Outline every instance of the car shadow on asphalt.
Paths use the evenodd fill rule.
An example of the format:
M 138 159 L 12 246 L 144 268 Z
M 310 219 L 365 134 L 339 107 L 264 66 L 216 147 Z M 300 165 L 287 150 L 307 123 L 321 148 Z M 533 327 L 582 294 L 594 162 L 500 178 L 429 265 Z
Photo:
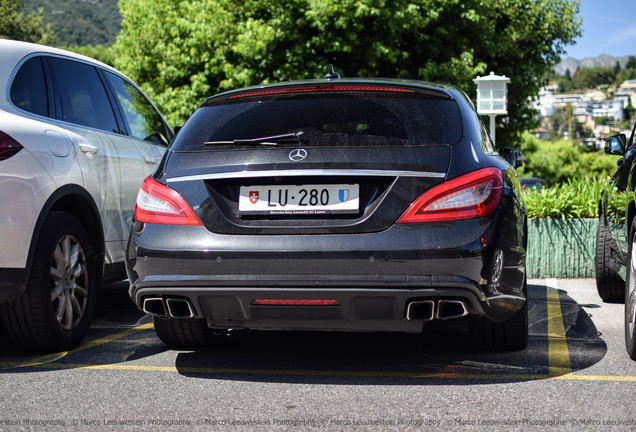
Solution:
M 433 385 L 491 383 L 544 379 L 550 377 L 550 368 L 555 366 L 549 354 L 548 319 L 546 285 L 528 285 L 530 334 L 528 347 L 524 351 L 508 352 L 481 351 L 470 348 L 470 335 L 467 319 L 429 323 L 421 334 L 294 331 L 266 331 L 232 330 L 217 346 L 185 351 L 169 351 L 157 337 L 152 329 L 136 332 L 90 348 L 51 358 L 47 368 L 29 367 L 0 367 L 0 373 L 51 370 L 50 362 L 58 362 L 61 369 L 71 369 L 76 365 L 139 364 L 152 357 L 152 363 L 167 362 L 165 366 L 175 368 L 182 375 L 199 379 L 214 379 L 300 383 L 360 384 L 377 383 L 398 385 L 425 382 Z M 607 347 L 587 312 L 599 305 L 580 305 L 570 298 L 565 291 L 558 290 L 570 361 L 569 368 L 572 372 L 590 367 L 605 357 Z M 127 296 L 127 284 L 123 282 L 102 287 L 94 320 L 86 343 L 150 323 L 151 319 L 136 308 Z M 0 364 L 27 362 L 37 355 L 20 351 L 5 340 L 2 345 L 9 348 L 0 353 Z
M 174 363 L 181 374 L 201 378 L 283 382 L 360 384 L 380 380 L 385 384 L 413 384 L 413 380 L 425 380 L 431 383 L 473 384 L 477 382 L 493 383 L 525 380 L 544 379 L 554 373 L 554 367 L 562 367 L 549 354 L 548 319 L 546 285 L 528 285 L 530 336 L 527 350 L 512 352 L 481 351 L 470 348 L 470 334 L 467 319 L 428 323 L 422 334 L 254 331 L 231 331 L 219 346 L 179 353 Z M 560 302 L 570 361 L 569 368 L 572 372 L 587 368 L 601 360 L 606 354 L 607 348 L 586 310 L 598 305 L 580 305 L 570 298 L 565 291 L 559 290 Z

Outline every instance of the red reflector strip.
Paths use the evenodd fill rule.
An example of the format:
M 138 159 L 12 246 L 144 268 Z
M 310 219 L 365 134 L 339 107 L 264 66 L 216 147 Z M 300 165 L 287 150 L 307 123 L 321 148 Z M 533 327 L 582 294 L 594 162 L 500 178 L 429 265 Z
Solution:
M 293 93 L 322 92 L 345 91 L 363 91 L 386 92 L 415 93 L 415 91 L 411 89 L 397 87 L 379 86 L 342 85 L 344 86 L 327 86 L 305 87 L 297 87 L 278 89 L 267 89 L 247 92 L 236 95 L 230 96 L 229 99 L 266 95 L 284 94 Z
M 339 301 L 332 299 L 256 299 L 252 303 L 252 305 L 282 306 L 339 306 Z

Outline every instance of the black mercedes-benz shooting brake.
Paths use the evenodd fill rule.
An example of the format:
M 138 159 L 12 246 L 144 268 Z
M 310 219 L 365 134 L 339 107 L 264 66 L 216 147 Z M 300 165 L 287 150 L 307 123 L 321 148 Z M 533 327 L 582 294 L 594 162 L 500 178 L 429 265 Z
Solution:
M 327 79 L 260 86 L 228 92 L 207 99 L 181 129 L 154 175 L 147 178 L 138 195 L 127 253 L 130 295 L 138 307 L 153 316 L 156 331 L 163 342 L 171 346 L 198 346 L 210 343 L 227 329 L 300 329 L 419 332 L 431 320 L 465 319 L 469 323 L 475 347 L 508 350 L 525 349 L 528 337 L 525 266 L 527 235 L 525 206 L 515 168 L 496 151 L 472 103 L 462 91 L 450 86 L 413 81 L 354 79 Z M 521 160 L 519 152 L 510 151 L 512 165 Z

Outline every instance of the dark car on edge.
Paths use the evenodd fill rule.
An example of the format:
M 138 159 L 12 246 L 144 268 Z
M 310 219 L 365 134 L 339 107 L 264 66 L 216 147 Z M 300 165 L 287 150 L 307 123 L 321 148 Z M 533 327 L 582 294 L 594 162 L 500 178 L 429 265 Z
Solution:
M 464 319 L 470 326 L 474 347 L 503 350 L 525 349 L 528 342 L 528 320 L 526 276 L 526 210 L 515 166 L 521 162 L 521 152 L 508 148 L 506 159 L 497 153 L 470 99 L 460 90 L 450 86 L 414 81 L 370 79 L 326 79 L 274 84 L 231 91 L 207 99 L 181 129 L 154 175 L 147 178 L 138 196 L 126 257 L 131 297 L 138 307 L 153 316 L 158 337 L 169 346 L 202 346 L 213 342 L 227 329 L 331 330 L 420 332 L 430 320 Z
M 597 291 L 604 301 L 614 303 L 625 303 L 624 323 L 626 348 L 631 358 L 636 361 L 636 258 L 634 254 L 634 243 L 636 239 L 636 206 L 635 202 L 636 180 L 633 174 L 636 165 L 635 124 L 628 141 L 626 134 L 620 134 L 609 137 L 606 141 L 605 153 L 622 156 L 618 161 L 618 167 L 608 186 L 620 193 L 609 194 L 605 190 L 599 203 L 599 223 L 598 227 L 595 260 Z

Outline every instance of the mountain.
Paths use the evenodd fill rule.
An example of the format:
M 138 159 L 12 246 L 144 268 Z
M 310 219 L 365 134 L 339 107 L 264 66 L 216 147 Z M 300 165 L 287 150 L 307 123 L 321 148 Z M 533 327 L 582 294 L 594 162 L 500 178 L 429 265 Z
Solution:
M 606 54 L 603 54 L 595 58 L 586 58 L 582 60 L 577 60 L 570 56 L 554 67 L 554 72 L 560 75 L 565 75 L 568 68 L 572 76 L 578 68 L 605 67 L 615 67 L 617 60 L 623 69 L 624 68 L 630 56 L 617 57 L 613 57 Z
M 23 0 L 23 13 L 29 13 L 41 8 L 43 21 L 51 25 L 57 37 L 56 46 L 109 45 L 113 43 L 121 28 L 121 18 L 117 4 L 119 0 Z

